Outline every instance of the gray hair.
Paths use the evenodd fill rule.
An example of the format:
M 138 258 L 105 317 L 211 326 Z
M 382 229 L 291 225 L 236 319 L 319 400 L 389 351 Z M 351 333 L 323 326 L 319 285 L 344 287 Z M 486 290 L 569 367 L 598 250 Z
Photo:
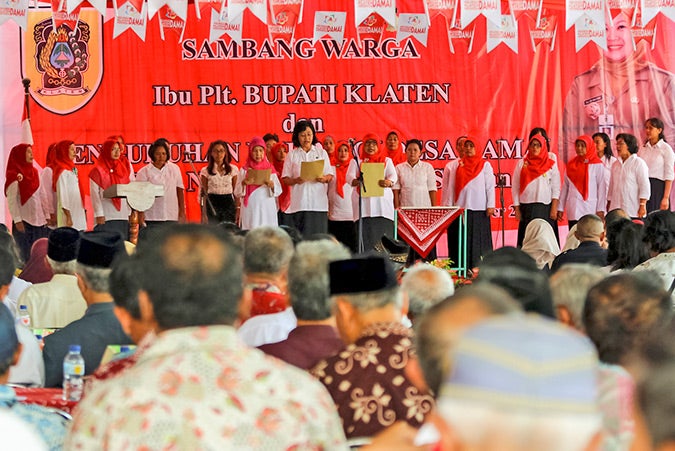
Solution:
M 350 252 L 344 245 L 328 240 L 319 240 L 317 241 L 303 242 L 299 243 L 290 262 L 288 277 L 288 286 L 291 305 L 297 318 L 303 320 L 322 320 L 331 317 L 329 263 L 332 261 L 350 259 Z
M 392 304 L 399 308 L 401 308 L 403 304 L 403 295 L 398 285 L 394 287 L 378 291 L 370 292 L 343 294 L 339 295 L 340 297 L 344 296 L 346 300 L 358 310 L 361 312 L 366 312 Z
M 94 291 L 101 293 L 109 293 L 111 268 L 102 268 L 94 267 L 80 263 L 77 263 L 77 273 L 83 280 L 86 285 Z
M 419 263 L 410 268 L 405 274 L 402 280 L 401 287 L 402 291 L 407 293 L 409 301 L 409 312 L 416 317 L 422 314 L 432 306 L 454 294 L 454 283 L 448 272 L 432 265 L 424 263 Z
M 583 332 L 584 328 L 582 317 L 585 302 L 588 292 L 594 285 L 608 275 L 600 268 L 589 264 L 574 263 L 564 265 L 549 278 L 553 303 L 556 308 L 561 307 L 565 307 L 569 312 L 575 328 Z
M 278 274 L 287 269 L 294 251 L 293 242 L 287 233 L 279 227 L 260 227 L 251 230 L 246 234 L 244 242 L 244 273 L 255 273 Z
M 76 274 L 77 268 L 77 260 L 71 260 L 62 262 L 56 261 L 47 256 L 46 258 L 49 265 L 52 269 L 53 274 L 68 274 L 72 275 Z
M 672 413 L 675 409 L 675 397 L 672 387 L 675 376 L 675 362 L 671 362 L 658 366 L 650 371 L 647 375 L 644 380 L 639 383 L 637 393 L 640 405 L 645 415 L 645 418 L 654 446 L 657 447 L 666 443 L 675 441 L 675 425 L 672 420 Z

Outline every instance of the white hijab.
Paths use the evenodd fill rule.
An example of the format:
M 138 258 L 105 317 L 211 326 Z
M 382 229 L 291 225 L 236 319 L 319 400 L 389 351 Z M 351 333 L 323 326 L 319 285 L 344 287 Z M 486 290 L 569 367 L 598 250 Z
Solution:
M 522 250 L 532 257 L 536 262 L 539 269 L 546 267 L 550 268 L 550 266 L 556 256 L 560 254 L 560 248 L 550 224 L 545 220 L 538 218 L 533 220 L 528 224 L 523 241 Z

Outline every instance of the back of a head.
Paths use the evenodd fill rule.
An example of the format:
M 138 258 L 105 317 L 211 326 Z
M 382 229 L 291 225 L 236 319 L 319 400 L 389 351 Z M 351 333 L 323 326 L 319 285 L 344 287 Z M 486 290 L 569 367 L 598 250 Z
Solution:
M 624 365 L 631 353 L 643 346 L 645 340 L 658 329 L 666 326 L 670 318 L 670 296 L 663 288 L 659 276 L 648 271 L 640 272 L 623 273 L 611 276 L 601 281 L 589 290 L 583 310 L 583 321 L 587 334 L 596 346 L 601 361 L 611 364 Z
M 605 221 L 606 227 L 608 227 L 618 220 L 625 219 L 630 219 L 630 216 L 623 210 L 619 208 L 611 210 L 605 215 Z
M 138 259 L 135 254 L 129 256 L 123 253 L 117 257 L 113 263 L 111 272 L 109 277 L 110 285 L 110 293 L 113 298 L 115 305 L 124 309 L 135 319 L 140 319 L 141 315 L 138 297 L 138 293 L 141 288 L 140 276 L 144 269 L 138 265 Z
M 464 330 L 487 317 L 523 311 L 521 307 L 504 289 L 487 283 L 462 286 L 453 295 L 430 307 L 415 323 L 415 340 L 418 358 L 427 384 L 433 394 L 437 395 L 442 381 L 448 374 L 450 366 L 450 352 Z
M 637 389 L 637 397 L 644 416 L 654 449 L 672 449 L 675 444 L 675 424 L 672 420 L 675 409 L 675 393 L 673 389 L 673 380 L 675 380 L 675 359 L 651 369 L 644 379 L 639 382 Z
M 644 231 L 643 240 L 648 246 L 651 251 L 657 254 L 669 251 L 671 249 L 675 248 L 675 213 L 668 210 L 659 210 L 649 214 L 645 220 L 644 225 Z
M 0 231 L 0 248 L 6 250 L 13 256 L 14 260 L 14 267 L 22 267 L 24 262 L 22 260 L 20 251 L 14 239 L 10 233 L 6 231 Z
M 631 221 L 632 220 L 622 218 L 609 225 L 607 229 L 608 253 L 608 261 L 612 270 L 627 269 L 631 269 L 643 262 L 649 258 L 648 248 L 642 240 L 644 227 Z
M 584 332 L 582 317 L 584 305 L 589 289 L 601 280 L 606 277 L 606 272 L 594 265 L 578 263 L 564 264 L 555 274 L 550 277 L 550 284 L 553 303 L 556 308 L 560 308 L 564 307 L 570 314 L 570 318 L 575 328 Z
M 277 274 L 287 270 L 289 263 L 294 251 L 293 242 L 287 233 L 280 228 L 276 227 L 261 227 L 250 230 L 246 235 L 244 242 L 244 271 L 248 274 L 256 273 Z
M 16 260 L 14 255 L 7 249 L 0 247 L 0 287 L 7 286 L 12 282 L 12 279 L 16 269 Z
M 604 230 L 604 223 L 602 219 L 596 215 L 592 214 L 588 214 L 581 217 L 577 223 L 576 236 L 581 242 L 588 241 L 599 241 L 602 237 Z
M 0 303 L 0 376 L 6 375 L 13 363 L 14 354 L 19 345 L 19 343 L 15 327 L 15 321 L 13 315 L 4 304 Z M 0 250 L 0 254 L 5 253 L 5 250 Z
M 288 286 L 291 305 L 296 316 L 300 320 L 314 321 L 327 319 L 332 315 L 330 299 L 330 282 L 328 266 L 331 261 L 342 260 L 350 258 L 350 251 L 342 245 L 333 241 L 334 240 L 323 240 L 303 242 L 298 245 L 289 265 L 288 278 Z
M 593 347 L 583 336 L 557 323 L 531 315 L 505 315 L 484 320 L 465 332 L 451 353 L 452 367 L 441 388 L 437 404 L 439 413 L 455 432 L 463 445 L 477 449 L 501 449 L 573 451 L 586 449 L 601 429 L 601 417 L 597 403 L 597 356 Z
M 194 224 L 183 224 L 164 227 L 137 249 L 135 256 L 138 260 L 138 265 L 144 269 L 140 277 L 140 287 L 147 292 L 153 307 L 154 315 L 160 330 L 184 327 L 224 324 L 232 324 L 236 318 L 243 289 L 242 278 L 242 262 L 241 255 L 232 244 L 224 232 L 220 228 Z
M 341 296 L 361 312 L 365 312 L 383 307 L 391 304 L 401 307 L 402 297 L 394 269 L 389 259 L 377 254 L 369 254 L 359 257 L 331 262 L 329 266 L 331 296 Z
M 440 302 L 450 296 L 454 294 L 454 283 L 448 272 L 435 266 L 423 263 L 418 263 L 407 270 L 403 277 L 401 284 L 402 291 L 408 295 L 409 305 L 409 311 L 413 317 L 418 317 L 432 306 Z
M 479 273 L 476 283 L 491 283 L 504 289 L 517 301 L 522 305 L 525 311 L 538 313 L 549 318 L 555 318 L 549 284 L 547 275 L 537 268 L 535 261 L 521 250 L 511 247 L 503 247 L 485 256 L 479 267 Z

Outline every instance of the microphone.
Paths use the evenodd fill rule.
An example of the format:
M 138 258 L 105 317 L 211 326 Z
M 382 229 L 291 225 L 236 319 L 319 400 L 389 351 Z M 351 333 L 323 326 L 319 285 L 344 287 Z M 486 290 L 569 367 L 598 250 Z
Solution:
M 356 142 L 354 138 L 350 138 L 349 137 L 348 142 L 350 145 L 350 146 L 354 147 L 355 143 Z

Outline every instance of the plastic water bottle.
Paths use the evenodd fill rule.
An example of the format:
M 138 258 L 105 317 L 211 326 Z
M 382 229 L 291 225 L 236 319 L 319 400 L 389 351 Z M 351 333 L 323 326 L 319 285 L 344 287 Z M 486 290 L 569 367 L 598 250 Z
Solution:
M 63 363 L 63 400 L 68 401 L 79 401 L 82 397 L 84 385 L 85 362 L 81 354 L 81 349 L 80 345 L 70 345 L 68 354 L 65 357 Z
M 21 305 L 19 308 L 19 318 L 22 324 L 27 327 L 31 329 L 31 319 L 26 305 Z

